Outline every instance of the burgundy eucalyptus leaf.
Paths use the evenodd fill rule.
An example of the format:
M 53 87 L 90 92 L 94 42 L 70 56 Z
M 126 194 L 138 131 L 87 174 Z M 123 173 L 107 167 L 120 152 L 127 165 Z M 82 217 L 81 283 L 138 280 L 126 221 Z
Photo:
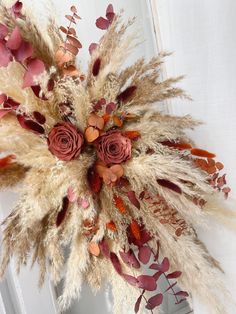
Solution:
M 180 277 L 182 273 L 183 272 L 178 271 L 174 271 L 176 272 L 173 272 L 167 275 L 167 279 L 175 279 Z
M 149 268 L 149 269 L 158 270 L 159 270 L 159 265 L 156 263 L 154 263 L 150 265 Z
M 175 282 L 168 287 L 165 291 L 166 292 L 167 292 L 172 289 L 177 285 L 177 281 Z
M 157 282 L 163 273 L 160 271 L 156 272 L 153 276 L 153 277 L 155 280 Z
M 121 251 L 119 252 L 122 259 L 124 263 L 125 263 L 131 266 L 132 267 L 137 269 L 140 268 L 140 264 L 135 255 L 132 249 L 131 249 L 127 252 L 123 252 Z
M 120 102 L 125 102 L 129 100 L 130 100 L 130 99 L 133 95 L 135 92 L 137 88 L 136 86 L 130 86 L 117 96 L 117 101 Z
M 110 255 L 110 259 L 115 269 L 119 275 L 122 275 L 122 267 L 120 262 L 117 256 L 114 252 L 111 252 Z
M 32 58 L 34 59 L 30 59 L 27 63 L 27 70 L 24 76 L 24 80 L 23 87 L 24 88 L 37 85 L 36 81 L 35 83 L 35 78 L 39 75 L 43 73 L 45 71 L 45 67 L 44 63 L 40 60 L 36 58 Z
M 56 224 L 58 228 L 64 220 L 69 206 L 69 200 L 66 195 L 66 197 L 64 197 L 62 203 L 62 207 L 57 216 L 56 223 Z
M 161 305 L 163 301 L 163 296 L 162 294 L 158 294 L 154 296 L 149 299 L 148 298 L 148 302 L 146 306 L 147 309 L 152 310 L 156 307 Z
M 133 276 L 125 274 L 122 275 L 122 276 L 130 285 L 135 286 L 138 284 L 139 284 L 138 279 Z
M 40 113 L 40 112 L 35 111 L 34 110 L 33 115 L 35 119 L 38 123 L 43 125 L 46 121 L 46 120 L 45 116 Z
M 25 120 L 26 120 L 24 116 L 23 115 L 19 115 L 18 113 L 17 118 L 17 119 L 21 127 L 26 129 Z
M 97 58 L 94 63 L 93 67 L 92 72 L 94 76 L 98 76 L 100 70 L 101 64 L 101 59 L 99 58 Z
M 153 277 L 154 276 L 145 275 L 141 275 L 137 277 L 138 283 L 138 287 L 140 288 L 148 291 L 152 291 L 156 290 L 157 286 L 156 281 Z
M 107 114 L 111 114 L 116 108 L 116 104 L 112 102 L 110 103 L 106 106 L 106 112 Z
M 136 314 L 139 312 L 140 306 L 142 299 L 143 295 L 140 295 L 135 304 L 134 310 Z
M 4 104 L 4 108 L 10 108 L 14 110 L 16 110 L 20 105 L 21 104 L 15 101 L 11 98 L 8 98 Z
M 0 42 L 0 67 L 7 67 L 9 63 L 13 60 L 13 57 L 9 49 L 8 50 L 3 42 Z
M 175 296 L 188 297 L 189 297 L 189 294 L 185 291 L 180 291 L 176 293 L 175 292 Z
M 90 55 L 92 55 L 92 53 L 96 50 L 99 45 L 96 43 L 92 43 L 91 45 L 90 43 L 89 50 Z
M 36 86 L 31 86 L 31 88 L 36 97 L 40 98 L 41 99 L 46 101 L 47 100 L 49 99 L 47 98 L 46 97 L 41 91 L 41 87 L 38 85 L 34 85 Z
M 6 44 L 6 47 L 10 49 L 11 50 L 15 50 L 19 49 L 19 46 L 20 48 L 22 42 L 22 38 L 19 27 L 17 25 L 13 30 Z
M 0 24 L 0 40 L 4 39 L 8 34 L 8 30 L 7 26 L 1 23 Z
M 108 29 L 110 24 L 109 20 L 102 17 L 99 17 L 96 21 L 96 25 L 99 29 L 106 30 Z
M 25 128 L 30 130 L 37 134 L 44 134 L 45 132 L 44 128 L 39 124 L 32 120 L 25 120 L 24 122 Z
M 107 258 L 111 257 L 110 256 L 110 250 L 107 242 L 104 238 L 99 244 L 100 249 L 102 254 Z
M 157 183 L 163 187 L 167 188 L 179 194 L 182 194 L 182 191 L 180 187 L 174 183 L 169 181 L 170 180 L 161 179 L 157 179 Z
M 140 209 L 140 204 L 137 198 L 136 197 L 135 192 L 133 191 L 129 191 L 127 194 L 128 197 L 130 201 L 136 208 Z
M 31 57 L 32 57 L 33 53 L 33 49 L 30 43 L 23 41 L 22 42 L 20 46 L 17 50 L 12 51 L 12 53 L 17 61 L 19 62 L 23 62 L 27 59 Z
M 149 261 L 151 256 L 151 252 L 152 253 L 150 248 L 147 246 L 141 246 L 139 249 L 138 257 L 141 262 L 146 265 Z

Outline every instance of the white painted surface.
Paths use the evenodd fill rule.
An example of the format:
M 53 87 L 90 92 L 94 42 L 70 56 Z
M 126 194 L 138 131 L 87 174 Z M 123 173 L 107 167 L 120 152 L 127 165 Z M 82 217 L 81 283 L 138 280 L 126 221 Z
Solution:
M 181 115 L 189 113 L 206 123 L 191 134 L 199 147 L 216 153 L 218 159 L 225 164 L 225 169 L 228 174 L 228 182 L 232 189 L 232 195 L 236 196 L 236 173 L 235 169 L 236 151 L 236 80 L 235 76 L 236 70 L 236 61 L 235 57 L 236 43 L 235 36 L 236 21 L 235 17 L 236 11 L 236 0 L 150 0 L 157 8 L 159 18 L 163 49 L 175 52 L 168 60 L 166 68 L 168 76 L 174 76 L 185 74 L 186 78 L 181 85 L 193 98 L 193 102 L 178 100 L 172 101 L 170 107 L 173 114 Z M 235 268 L 236 260 L 236 238 L 234 234 L 212 223 L 208 231 L 199 230 L 200 237 L 204 240 L 210 251 L 221 263 L 226 273 L 227 285 L 232 292 L 235 301 L 236 299 L 236 272 Z M 195 299 L 194 314 L 215 314 L 213 309 L 211 313 Z M 227 314 L 235 314 L 235 310 L 229 309 Z M 233 205 L 235 208 L 236 201 Z

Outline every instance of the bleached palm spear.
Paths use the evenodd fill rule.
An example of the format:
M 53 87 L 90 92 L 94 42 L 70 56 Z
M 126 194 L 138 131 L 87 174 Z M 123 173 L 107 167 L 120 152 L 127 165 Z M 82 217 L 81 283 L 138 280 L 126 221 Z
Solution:
M 149 310 L 153 313 L 158 310 L 166 294 L 170 292 L 178 305 L 190 294 L 197 295 L 208 304 L 210 313 L 226 313 L 221 296 L 229 297 L 222 280 L 222 271 L 218 263 L 199 240 L 194 228 L 212 217 L 234 228 L 234 213 L 226 209 L 219 193 L 227 196 L 230 190 L 226 185 L 225 175 L 219 174 L 224 165 L 214 160 L 215 155 L 197 148 L 185 134 L 186 129 L 193 128 L 199 124 L 189 116 L 179 117 L 164 115 L 152 108 L 151 104 L 175 97 L 186 97 L 183 91 L 173 86 L 182 77 L 161 80 L 160 67 L 166 54 L 161 54 L 147 63 L 142 59 L 126 69 L 121 68 L 125 59 L 135 45 L 126 32 L 133 20 L 123 24 L 121 15 L 114 13 L 112 5 L 108 6 L 105 18 L 98 18 L 96 26 L 107 31 L 98 43 L 90 46 L 91 58 L 87 75 L 83 75 L 75 65 L 75 57 L 82 46 L 72 25 L 79 19 L 76 8 L 72 6 L 68 27 L 60 27 L 64 37 L 60 33 L 53 20 L 49 21 L 48 34 L 41 34 L 38 26 L 22 7 L 22 3 L 18 1 L 10 9 L 1 4 L 0 47 L 0 88 L 1 92 L 0 127 L 0 151 L 8 155 L 0 160 L 0 184 L 3 189 L 20 185 L 21 195 L 18 204 L 4 222 L 1 267 L 1 278 L 12 256 L 16 255 L 18 271 L 32 255 L 32 262 L 38 262 L 40 269 L 40 285 L 43 284 L 46 271 L 50 272 L 52 280 L 57 284 L 64 276 L 64 291 L 59 300 L 62 309 L 67 308 L 73 298 L 79 297 L 82 282 L 86 280 L 95 292 L 106 282 L 112 283 L 114 296 L 114 313 L 125 313 L 131 304 L 135 304 L 135 312 Z M 160 291 L 157 282 L 162 276 L 168 283 L 167 291 Z M 144 274 L 141 265 L 149 264 L 151 274 Z M 65 258 L 65 247 L 70 249 L 69 257 Z M 177 278 L 182 290 L 175 288 Z

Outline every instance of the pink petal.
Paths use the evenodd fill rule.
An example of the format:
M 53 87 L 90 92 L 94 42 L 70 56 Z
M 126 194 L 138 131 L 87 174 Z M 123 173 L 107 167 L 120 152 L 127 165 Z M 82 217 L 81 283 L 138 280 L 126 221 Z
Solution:
M 0 94 L 0 104 L 2 104 L 7 100 L 7 96 L 4 94 Z
M 11 11 L 13 15 L 17 18 L 20 17 L 22 8 L 23 7 L 23 3 L 19 1 L 15 1 L 17 2 L 12 6 Z
M 10 112 L 13 110 L 11 109 L 0 109 L 0 120 L 2 118 Z
M 14 58 L 15 56 L 16 61 L 21 62 L 23 62 L 30 57 L 32 57 L 33 51 L 33 49 L 30 43 L 23 41 L 22 42 L 18 50 L 13 51 Z
M 147 246 L 143 246 L 139 248 L 139 250 L 138 257 L 140 261 L 144 264 L 147 264 L 149 262 L 151 255 L 151 249 Z
M 157 286 L 156 281 L 152 276 L 144 275 L 142 275 L 137 277 L 138 281 L 138 287 L 145 290 L 152 291 L 156 290 Z
M 76 194 L 72 186 L 70 186 L 67 191 L 67 196 L 69 200 L 69 202 L 74 203 L 76 200 L 77 199 Z
M 106 19 L 102 17 L 101 17 L 97 19 L 96 22 L 96 26 L 100 29 L 104 30 L 108 29 L 108 28 L 110 24 L 109 20 Z
M 114 9 L 113 10 L 113 5 L 111 4 L 109 4 L 106 11 L 106 17 L 111 25 L 111 23 L 112 23 L 115 16 Z
M 89 47 L 89 52 L 91 56 L 93 52 L 95 50 L 96 50 L 99 45 L 95 43 L 92 43 Z
M 8 33 L 8 29 L 7 26 L 1 23 L 0 24 L 0 38 L 1 40 L 5 38 L 6 37 Z
M 162 294 L 158 294 L 154 296 L 149 299 L 147 304 L 146 307 L 148 310 L 152 310 L 156 307 L 161 305 L 163 301 L 163 296 Z
M 30 60 L 29 61 L 27 65 L 27 70 L 24 76 L 24 79 L 23 88 L 37 85 L 38 84 L 34 81 L 34 77 L 35 77 L 43 73 L 45 69 L 45 65 L 44 64 L 41 60 L 35 58 Z
M 23 40 L 22 39 L 22 38 L 19 27 L 17 26 L 13 29 L 12 33 L 9 38 L 6 44 L 6 47 L 10 49 L 11 50 L 17 50 L 20 46 Z
M 13 59 L 11 52 L 8 50 L 3 42 L 0 42 L 0 67 L 3 66 L 3 67 L 7 67 L 8 65 Z
M 78 203 L 83 209 L 87 209 L 89 206 L 90 205 L 88 200 L 84 198 L 78 198 Z

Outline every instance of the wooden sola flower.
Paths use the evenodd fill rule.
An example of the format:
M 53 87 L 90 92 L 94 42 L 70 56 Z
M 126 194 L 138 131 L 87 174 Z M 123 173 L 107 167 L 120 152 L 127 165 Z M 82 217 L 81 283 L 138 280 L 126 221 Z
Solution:
M 126 30 L 133 22 L 123 23 L 121 14 L 115 14 L 113 6 L 109 5 L 104 16 L 97 19 L 96 26 L 105 32 L 98 43 L 92 43 L 89 48 L 91 59 L 85 76 L 76 65 L 76 57 L 82 47 L 77 35 L 75 27 L 80 18 L 74 5 L 66 17 L 69 23 L 59 28 L 50 20 L 47 34 L 41 33 L 41 28 L 31 20 L 31 15 L 19 0 L 10 9 L 1 4 L 0 43 L 0 132 L 0 149 L 3 154 L 0 160 L 0 184 L 2 188 L 14 187 L 20 182 L 21 194 L 17 205 L 3 223 L 0 274 L 2 278 L 11 257 L 15 255 L 18 270 L 31 258 L 40 265 L 40 286 L 44 281 L 46 271 L 50 272 L 55 285 L 64 279 L 64 290 L 58 301 L 62 311 L 69 306 L 72 299 L 79 296 L 83 278 L 95 292 L 107 281 L 113 286 L 114 300 L 114 313 L 128 313 L 131 300 L 135 313 L 147 311 L 158 311 L 167 295 L 171 294 L 176 304 L 183 302 L 191 295 L 198 295 L 209 307 L 209 312 L 219 314 L 226 313 L 222 299 L 227 293 L 221 278 L 221 268 L 198 238 L 195 227 L 205 224 L 205 219 L 213 218 L 224 224 L 233 225 L 234 213 L 227 209 L 223 196 L 228 197 L 230 189 L 227 185 L 222 163 L 216 161 L 214 154 L 194 146 L 185 133 L 185 129 L 196 127 L 198 123 L 189 116 L 179 117 L 165 115 L 146 106 L 172 97 L 185 96 L 182 90 L 174 86 L 178 78 L 161 81 L 160 66 L 166 54 L 161 54 L 148 62 L 141 59 L 126 69 L 122 67 L 133 42 L 126 35 Z M 166 280 L 167 290 L 160 290 L 159 279 Z M 64 254 L 65 246 L 71 249 L 68 257 Z

